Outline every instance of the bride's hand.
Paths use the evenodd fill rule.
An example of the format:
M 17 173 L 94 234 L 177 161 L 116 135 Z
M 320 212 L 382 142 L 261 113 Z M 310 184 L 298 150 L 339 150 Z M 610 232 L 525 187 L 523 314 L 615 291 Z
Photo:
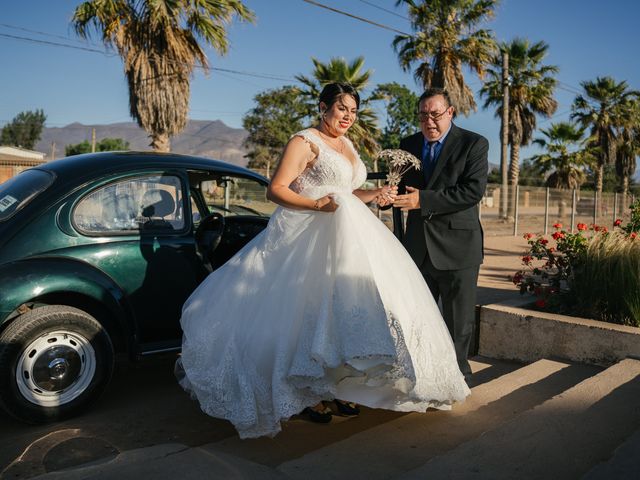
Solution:
M 375 203 L 380 207 L 384 207 L 393 203 L 398 192 L 397 186 L 391 186 L 385 185 L 378 190 L 380 190 L 378 194 L 374 199 Z
M 334 199 L 333 195 L 329 194 L 316 200 L 315 202 L 314 209 L 318 211 L 329 212 L 333 212 L 337 210 L 338 206 Z

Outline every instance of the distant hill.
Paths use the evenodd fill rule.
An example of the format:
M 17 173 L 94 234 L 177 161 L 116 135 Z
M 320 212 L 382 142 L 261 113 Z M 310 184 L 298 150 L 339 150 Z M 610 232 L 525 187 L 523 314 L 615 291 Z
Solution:
M 175 153 L 189 154 L 222 160 L 238 165 L 245 166 L 248 160 L 243 156 L 248 152 L 242 145 L 248 133 L 244 130 L 229 127 L 221 121 L 190 120 L 183 132 L 171 139 L 171 151 Z M 84 125 L 80 123 L 75 123 L 59 128 L 45 128 L 35 150 L 46 153 L 47 160 L 51 160 L 52 142 L 55 142 L 55 158 L 64 158 L 65 146 L 69 144 L 77 144 L 85 140 L 90 141 L 92 128 L 96 129 L 97 142 L 104 138 L 121 138 L 128 142 L 131 150 L 150 150 L 149 146 L 150 141 L 146 132 L 131 122 L 102 125 Z

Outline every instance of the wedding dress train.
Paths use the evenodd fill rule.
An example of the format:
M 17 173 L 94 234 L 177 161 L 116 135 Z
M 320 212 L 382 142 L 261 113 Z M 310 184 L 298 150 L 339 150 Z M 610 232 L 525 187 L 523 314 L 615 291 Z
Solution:
M 180 384 L 198 400 L 202 409 L 209 415 L 230 420 L 242 438 L 276 434 L 281 430 L 280 422 L 323 400 L 338 398 L 371 407 L 402 411 L 424 411 L 427 407 L 446 408 L 470 394 L 457 365 L 453 344 L 437 306 L 419 270 L 398 240 L 352 192 L 366 181 L 366 168 L 359 158 L 355 168 L 347 158 L 329 147 L 312 129 L 297 133 L 320 150 L 316 162 L 296 179 L 291 188 L 302 195 L 315 199 L 332 192 L 339 207 L 332 213 L 277 208 L 265 229 L 224 265 L 209 275 L 185 303 L 181 320 L 184 336 L 179 366 L 183 373 Z

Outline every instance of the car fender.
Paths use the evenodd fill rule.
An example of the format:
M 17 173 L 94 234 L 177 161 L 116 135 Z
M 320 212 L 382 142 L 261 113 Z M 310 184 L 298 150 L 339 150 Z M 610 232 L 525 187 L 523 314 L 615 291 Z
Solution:
M 46 257 L 33 257 L 0 265 L 0 329 L 4 328 L 8 322 L 30 304 L 49 303 L 42 299 L 61 298 L 84 298 L 101 307 L 109 315 L 114 327 L 118 328 L 129 351 L 134 347 L 137 329 L 134 315 L 123 291 L 111 278 L 91 265 L 73 258 L 60 256 L 50 256 Z

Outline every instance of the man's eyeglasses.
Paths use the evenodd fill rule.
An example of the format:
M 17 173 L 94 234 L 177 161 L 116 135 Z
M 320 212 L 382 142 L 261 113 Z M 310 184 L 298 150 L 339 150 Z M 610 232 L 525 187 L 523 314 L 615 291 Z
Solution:
M 437 121 L 441 119 L 449 109 L 448 108 L 443 111 L 439 113 L 435 112 L 421 112 L 423 111 L 418 112 L 418 117 L 420 122 L 425 122 L 429 119 L 434 120 L 432 121 Z

